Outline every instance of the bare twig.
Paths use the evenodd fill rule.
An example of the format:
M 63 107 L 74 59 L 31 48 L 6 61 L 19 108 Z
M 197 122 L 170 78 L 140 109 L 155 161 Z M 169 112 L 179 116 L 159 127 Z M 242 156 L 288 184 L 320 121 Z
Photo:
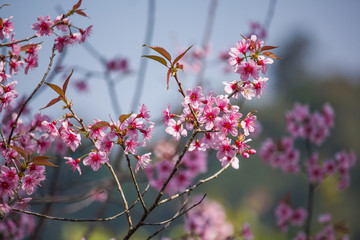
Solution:
M 172 218 L 162 222 L 151 224 L 145 224 L 148 225 L 164 225 L 165 223 L 165 226 L 164 226 L 154 233 L 147 238 L 147 239 L 151 239 L 152 238 L 168 227 L 169 227 L 172 222 L 178 218 L 182 216 L 188 212 L 195 207 L 199 205 L 203 201 L 206 196 L 207 195 L 204 195 L 199 202 L 196 203 L 192 205 L 192 206 L 185 210 L 184 209 L 187 203 L 188 199 L 188 197 L 187 197 L 182 206 Z

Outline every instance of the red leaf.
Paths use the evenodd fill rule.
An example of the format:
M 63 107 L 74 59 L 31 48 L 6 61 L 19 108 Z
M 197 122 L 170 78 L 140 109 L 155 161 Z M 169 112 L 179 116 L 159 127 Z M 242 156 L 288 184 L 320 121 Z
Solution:
M 167 91 L 169 88 L 169 82 L 171 70 L 170 67 L 167 73 Z
M 73 6 L 73 10 L 74 10 L 78 9 L 81 5 L 82 0 L 80 0 L 74 5 Z
M 89 17 L 82 11 L 85 9 L 81 9 L 77 10 L 74 12 L 82 16 L 87 17 Z
M 133 114 L 131 113 L 129 114 L 124 114 L 119 117 L 120 124 L 121 123 L 122 123 Z
M 149 46 L 145 44 L 143 46 L 149 47 L 150 48 L 154 50 L 160 54 L 164 57 L 170 62 L 171 62 L 171 56 L 164 48 L 155 46 L 156 47 Z
M 168 67 L 167 64 L 166 60 L 163 58 L 159 56 L 153 55 L 144 55 L 141 57 L 144 57 L 152 59 L 166 66 L 167 67 Z
M 17 152 L 25 159 L 26 159 L 26 151 L 23 149 L 19 147 L 11 145 L 8 146 L 13 149 Z
M 0 18 L 0 27 L 3 28 L 3 21 L 1 17 Z
M 40 109 L 41 110 L 49 107 L 53 105 L 61 100 L 61 97 L 60 96 L 56 98 L 51 100 L 46 106 Z
M 3 4 L 0 8 L 0 9 L 4 7 L 5 6 L 10 6 L 10 4 Z M 1 20 L 2 20 L 2 19 L 1 18 Z
M 31 162 L 35 165 L 41 165 L 46 166 L 59 167 L 55 165 L 47 160 L 47 159 L 51 159 L 50 157 L 42 156 L 37 156 L 33 158 L 32 158 Z
M 266 51 L 262 53 L 264 55 L 271 58 L 276 59 L 282 59 L 280 58 L 271 52 L 267 51 Z
M 273 49 L 280 47 L 278 46 L 263 46 L 260 51 L 260 52 Z
M 28 44 L 20 47 L 20 51 L 26 51 L 33 47 L 35 47 L 39 45 L 40 44 L 42 43 L 37 43 L 39 44 Z
M 190 51 L 190 49 L 193 45 L 190 46 L 190 47 L 177 57 L 176 58 L 173 63 L 174 66 L 185 54 L 186 54 L 189 49 Z
M 68 83 L 73 73 L 74 69 L 72 69 L 72 71 L 65 81 L 63 85 L 62 91 L 63 90 L 65 96 L 65 94 L 67 89 Z
M 59 94 L 62 99 L 65 99 L 65 94 L 63 90 L 58 86 L 54 84 L 48 83 L 44 83 L 50 87 Z
M 99 122 L 98 122 L 91 126 L 90 129 L 95 130 L 100 129 L 98 128 L 108 127 L 111 125 L 107 122 L 105 121 L 101 121 Z

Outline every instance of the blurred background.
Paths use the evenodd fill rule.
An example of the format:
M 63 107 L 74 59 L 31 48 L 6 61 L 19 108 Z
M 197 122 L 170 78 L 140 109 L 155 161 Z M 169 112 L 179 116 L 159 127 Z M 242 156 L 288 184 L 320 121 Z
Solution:
M 161 117 L 161 111 L 170 103 L 174 105 L 181 99 L 173 82 L 166 92 L 166 69 L 160 64 L 140 58 L 146 51 L 142 44 L 161 46 L 174 55 L 191 45 L 193 59 L 188 59 L 189 64 L 179 76 L 185 89 L 201 83 L 205 90 L 214 89 L 219 93 L 223 91 L 223 82 L 238 79 L 238 75 L 226 71 L 226 62 L 220 58 L 243 37 L 239 34 L 248 35 L 254 30 L 254 24 L 259 24 L 266 30 L 265 45 L 281 46 L 273 52 L 282 58 L 271 65 L 268 74 L 269 80 L 264 96 L 241 105 L 245 112 L 255 110 L 262 127 L 261 135 L 252 143 L 258 149 L 262 141 L 269 137 L 276 139 L 286 135 L 284 112 L 291 110 L 295 102 L 308 103 L 312 111 L 319 110 L 326 101 L 335 109 L 335 126 L 319 151 L 322 159 L 331 158 L 337 151 L 352 149 L 358 157 L 360 153 L 359 125 L 360 119 L 360 48 L 357 43 L 360 38 L 360 14 L 360 2 L 356 0 L 340 1 L 331 0 L 275 1 L 193 1 L 135 0 L 113 1 L 83 1 L 82 6 L 89 18 L 78 16 L 72 17 L 72 24 L 82 28 L 93 25 L 92 35 L 87 44 L 71 47 L 62 54 L 58 54 L 56 61 L 63 71 L 54 77 L 53 82 L 60 84 L 74 67 L 73 84 L 68 93 L 73 100 L 76 111 L 89 123 L 95 118 L 106 120 L 137 109 L 138 103 L 146 103 L 155 121 Z M 277 201 L 289 193 L 296 206 L 306 206 L 307 184 L 302 176 L 287 175 L 264 164 L 257 155 L 248 159 L 242 159 L 239 171 L 231 169 L 214 181 L 199 188 L 197 193 L 206 192 L 208 198 L 218 200 L 225 208 L 229 219 L 238 230 L 244 222 L 249 222 L 256 239 L 290 239 L 296 233 L 292 228 L 288 234 L 283 234 L 277 229 L 274 211 Z M 338 192 L 335 180 L 328 179 L 316 190 L 315 205 L 315 216 L 327 212 L 332 213 L 334 221 L 344 221 L 350 230 L 350 239 L 360 239 L 357 216 L 360 211 L 359 167 L 357 163 L 351 172 L 351 187 Z M 76 2 L 71 0 L 57 1 L 34 0 L 30 1 L 8 1 L 11 6 L 2 8 L 0 12 L 2 18 L 12 17 L 17 40 L 35 34 L 30 25 L 36 22 L 36 17 L 50 15 L 52 19 L 71 8 Z M 44 41 L 40 56 L 39 68 L 26 75 L 16 75 L 20 94 L 28 95 L 40 80 L 47 66 L 51 50 L 51 41 L 39 38 L 33 42 Z M 41 230 L 44 236 L 54 236 L 58 239 L 79 239 L 87 228 L 87 224 L 73 224 L 58 222 L 46 222 Z M 35 112 L 46 104 L 54 95 L 48 88 L 31 101 L 31 110 Z M 123 60 L 123 66 L 108 77 L 104 72 L 104 62 Z M 98 224 L 90 239 L 107 239 L 112 237 L 105 226 Z M 181 236 L 182 226 L 175 225 L 162 235 L 177 238 Z M 56 118 L 64 114 L 57 105 L 41 112 Z M 209 160 L 209 173 L 214 172 L 221 167 L 214 155 Z M 92 204 L 89 208 L 95 210 L 78 211 L 75 216 L 93 216 L 98 205 Z M 124 220 L 109 223 L 117 228 L 116 232 L 121 237 L 121 226 L 127 227 Z M 66 206 L 53 207 L 52 215 L 59 215 Z M 101 171 L 95 174 L 82 175 L 83 179 L 101 176 Z M 144 229 L 137 239 L 148 234 Z M 114 91 L 118 99 L 114 104 Z M 174 224 L 182 224 L 180 219 Z M 45 184 L 44 189 L 52 187 Z

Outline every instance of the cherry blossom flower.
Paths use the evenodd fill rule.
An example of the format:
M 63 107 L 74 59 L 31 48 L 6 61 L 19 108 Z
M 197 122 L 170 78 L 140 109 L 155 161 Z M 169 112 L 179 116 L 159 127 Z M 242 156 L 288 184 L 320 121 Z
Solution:
M 100 167 L 103 164 L 109 161 L 108 157 L 105 152 L 100 152 L 96 151 L 98 152 L 90 152 L 86 158 L 84 158 L 83 163 L 86 166 L 91 166 L 91 168 L 95 171 L 97 171 Z
M 184 99 L 184 103 L 186 104 L 190 104 L 190 106 L 196 109 L 197 108 L 200 106 L 201 102 L 202 101 L 206 98 L 204 96 L 202 93 L 202 89 L 200 86 L 196 86 L 193 90 L 190 89 L 186 91 L 186 95 Z
M 181 136 L 187 136 L 187 132 L 183 127 L 181 122 L 179 119 L 177 122 L 173 119 L 170 119 L 167 124 L 168 126 L 165 131 L 169 134 L 173 136 L 176 141 L 179 141 Z
M 141 156 L 136 156 L 137 160 L 137 162 L 135 170 L 136 173 L 138 171 L 141 166 L 142 170 L 143 168 L 144 170 L 151 161 L 150 157 L 151 153 L 147 153 Z
M 9 21 L 12 19 L 12 15 L 11 17 L 3 19 L 2 24 L 0 24 L 0 40 L 3 40 L 4 38 L 9 39 L 10 37 L 10 35 L 13 30 L 13 24 Z
M 49 16 L 44 17 L 40 16 L 38 18 L 38 23 L 34 23 L 32 26 L 32 29 L 36 31 L 37 31 L 36 34 L 39 38 L 40 37 L 44 35 L 49 36 L 51 35 L 53 31 L 52 29 L 53 23 L 50 18 Z
M 68 164 L 73 171 L 74 173 L 77 169 L 79 173 L 80 176 L 81 174 L 81 169 L 79 164 L 80 162 L 80 158 L 77 158 L 75 161 L 73 158 L 69 157 L 63 157 L 68 160 L 66 163 L 67 164 Z

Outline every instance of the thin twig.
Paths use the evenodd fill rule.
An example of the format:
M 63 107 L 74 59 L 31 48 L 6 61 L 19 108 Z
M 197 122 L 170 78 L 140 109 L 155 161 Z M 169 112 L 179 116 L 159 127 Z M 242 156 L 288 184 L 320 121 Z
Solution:
M 192 186 L 193 187 L 188 188 L 182 192 L 174 195 L 159 202 L 158 205 L 161 205 L 168 202 L 173 200 L 185 194 L 189 193 L 204 183 L 208 182 L 216 178 L 223 172 L 228 168 L 229 168 L 232 163 L 233 160 L 232 159 L 229 163 L 217 172 L 209 177 L 205 179 L 199 180 L 200 181 Z
M 147 210 L 145 203 L 141 195 L 137 181 L 134 173 L 130 163 L 130 159 L 128 155 L 126 153 L 125 156 L 128 163 L 128 167 L 132 178 L 132 181 L 134 184 L 136 191 L 141 203 L 145 213 Z

